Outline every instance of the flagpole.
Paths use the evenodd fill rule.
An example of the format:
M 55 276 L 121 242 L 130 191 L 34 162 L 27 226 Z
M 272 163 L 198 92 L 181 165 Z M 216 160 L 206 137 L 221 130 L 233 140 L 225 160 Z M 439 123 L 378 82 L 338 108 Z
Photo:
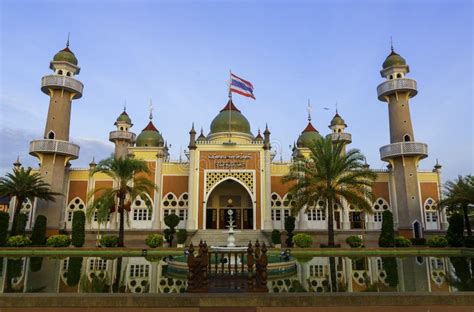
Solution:
M 229 89 L 228 93 L 229 103 L 229 144 L 231 141 L 231 117 L 232 109 L 231 105 L 232 101 L 231 84 L 232 82 L 232 73 L 230 69 L 229 71 L 230 75 L 229 76 Z

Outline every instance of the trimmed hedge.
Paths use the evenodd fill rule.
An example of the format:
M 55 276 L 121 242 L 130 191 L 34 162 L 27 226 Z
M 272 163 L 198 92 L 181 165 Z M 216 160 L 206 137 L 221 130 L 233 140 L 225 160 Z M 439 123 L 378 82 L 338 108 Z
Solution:
M 67 284 L 68 286 L 73 287 L 78 285 L 81 277 L 81 273 L 83 258 L 81 257 L 70 257 L 69 259 L 66 278 Z
M 274 231 L 273 229 L 271 236 L 272 242 L 274 245 L 279 244 L 281 244 L 281 232 L 279 230 L 275 229 Z
M 44 215 L 38 215 L 36 218 L 32 232 L 31 237 L 32 245 L 36 246 L 40 246 L 45 245 L 46 241 L 47 219 Z
M 42 267 L 43 257 L 31 257 L 30 260 L 29 265 L 31 272 L 36 272 L 40 271 Z
M 362 238 L 361 238 L 357 236 L 350 236 L 346 238 L 346 243 L 352 248 L 359 248 L 364 247 L 363 241 Z
M 411 245 L 411 241 L 408 239 L 402 236 L 396 236 L 394 240 L 395 247 L 410 247 Z
M 411 238 L 410 240 L 413 246 L 425 246 L 426 244 L 426 239 L 424 238 Z
M 175 227 L 179 224 L 180 220 L 179 216 L 173 213 L 171 213 L 164 218 L 165 225 L 166 224 L 169 228 L 164 230 L 165 240 L 169 243 L 169 247 L 172 247 L 172 243 L 173 241 L 174 235 L 176 232 Z
M 60 234 L 58 235 L 54 235 L 49 237 L 46 242 L 47 246 L 52 247 L 68 247 L 71 243 L 71 239 L 68 235 Z
M 100 245 L 106 247 L 117 247 L 119 239 L 118 236 L 114 235 L 105 235 L 100 238 Z
M 8 238 L 7 242 L 7 246 L 12 247 L 25 247 L 31 245 L 32 242 L 31 241 L 27 236 L 23 235 L 16 235 Z
M 9 221 L 9 215 L 7 212 L 1 211 L 0 212 L 0 246 L 5 246 L 7 242 L 8 231 Z
M 382 218 L 382 226 L 379 238 L 379 246 L 382 247 L 393 247 L 394 245 L 394 231 L 393 226 L 394 228 L 393 219 L 393 214 L 389 211 L 387 210 L 383 212 Z
M 311 236 L 307 234 L 303 233 L 299 233 L 295 235 L 294 234 L 293 240 L 296 246 L 302 248 L 308 248 L 312 246 L 312 243 L 313 241 Z
M 85 239 L 85 213 L 82 211 L 74 211 L 73 215 L 72 226 L 72 245 L 76 247 L 81 247 L 84 245 Z
M 446 247 L 448 246 L 448 242 L 446 238 L 442 236 L 434 236 L 427 240 L 427 245 L 430 247 Z
M 286 243 L 285 241 L 287 247 L 293 247 L 293 232 L 295 228 L 295 220 L 296 220 L 294 216 L 289 216 L 285 218 L 284 224 L 285 230 L 287 232 L 287 236 Z
M 446 238 L 450 247 L 462 247 L 464 243 L 463 235 L 464 231 L 464 219 L 462 215 L 458 213 L 454 213 L 449 219 L 449 226 L 447 231 Z
M 151 248 L 161 247 L 163 245 L 164 239 L 162 235 L 158 234 L 149 234 L 145 241 L 146 245 L 150 247 Z
M 187 233 L 186 229 L 181 229 L 177 231 L 177 236 L 176 234 L 177 240 L 177 244 L 185 244 L 187 237 Z
M 16 235 L 24 235 L 25 233 L 28 217 L 26 214 L 22 213 L 20 213 L 17 218 L 16 227 Z

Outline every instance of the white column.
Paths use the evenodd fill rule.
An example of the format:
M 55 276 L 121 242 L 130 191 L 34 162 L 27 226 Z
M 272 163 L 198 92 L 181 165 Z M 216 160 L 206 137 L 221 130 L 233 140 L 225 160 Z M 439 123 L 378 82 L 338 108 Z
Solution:
M 265 179 L 265 185 L 261 189 L 265 192 L 264 196 L 265 200 L 265 204 L 263 205 L 264 213 L 262 214 L 264 217 L 264 225 L 263 229 L 267 231 L 273 230 L 273 224 L 271 218 L 271 164 L 271 160 L 270 149 L 266 149 L 264 152 L 264 172 L 263 172 Z M 282 215 L 283 220 L 285 215 Z
M 344 230 L 348 230 L 350 229 L 349 212 L 349 205 L 348 205 L 346 200 L 344 199 L 343 198 L 341 202 L 342 206 L 342 229 Z
M 186 225 L 187 230 L 196 230 L 196 222 L 195 218 L 197 205 L 196 204 L 196 197 L 194 184 L 196 172 L 196 149 L 189 149 L 189 167 L 188 190 L 188 211 Z

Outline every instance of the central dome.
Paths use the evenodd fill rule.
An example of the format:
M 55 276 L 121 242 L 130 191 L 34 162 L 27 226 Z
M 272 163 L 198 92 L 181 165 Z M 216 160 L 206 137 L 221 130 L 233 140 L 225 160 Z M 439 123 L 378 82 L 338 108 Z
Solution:
M 310 121 L 309 121 L 307 126 L 300 135 L 297 141 L 297 146 L 299 147 L 303 147 L 308 148 L 313 145 L 314 145 L 315 141 L 316 141 L 322 138 L 318 131 L 314 127 Z
M 213 120 L 210 127 L 210 134 L 220 133 L 225 132 L 238 132 L 247 134 L 252 135 L 249 122 L 245 116 L 237 109 L 230 99 L 227 104 Z

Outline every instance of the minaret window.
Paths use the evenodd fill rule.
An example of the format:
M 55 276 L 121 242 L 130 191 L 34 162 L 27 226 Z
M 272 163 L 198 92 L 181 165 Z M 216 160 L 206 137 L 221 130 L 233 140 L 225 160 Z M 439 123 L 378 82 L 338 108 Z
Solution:
M 48 137 L 47 135 L 48 139 L 55 139 L 55 133 L 53 131 L 49 131 L 51 132 L 48 132 Z
M 63 71 L 62 70 L 58 70 L 57 74 L 58 72 L 58 75 L 63 75 Z
M 390 75 L 389 78 L 391 81 L 393 79 L 393 75 Z
M 397 77 L 396 75 L 397 78 L 402 78 L 402 74 L 401 73 L 397 73 Z
M 66 76 L 70 77 L 72 75 L 70 74 L 72 73 L 68 72 L 67 71 Z
M 410 142 L 411 140 L 411 139 L 410 135 L 406 134 L 404 137 L 404 141 L 406 142 Z

